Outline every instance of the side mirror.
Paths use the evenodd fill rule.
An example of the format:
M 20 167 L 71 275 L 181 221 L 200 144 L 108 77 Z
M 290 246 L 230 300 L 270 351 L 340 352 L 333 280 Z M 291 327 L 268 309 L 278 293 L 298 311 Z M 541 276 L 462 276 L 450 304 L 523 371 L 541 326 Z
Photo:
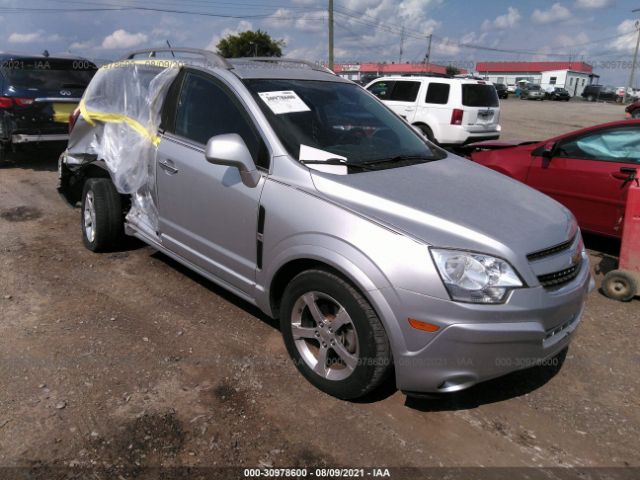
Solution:
M 205 158 L 209 163 L 237 168 L 243 183 L 248 187 L 253 188 L 257 186 L 261 177 L 256 168 L 250 153 L 245 143 L 240 135 L 234 133 L 218 135 L 213 137 L 208 140 L 205 151 Z
M 552 159 L 555 149 L 555 143 L 546 143 L 542 151 L 542 156 L 545 160 L 549 161 Z

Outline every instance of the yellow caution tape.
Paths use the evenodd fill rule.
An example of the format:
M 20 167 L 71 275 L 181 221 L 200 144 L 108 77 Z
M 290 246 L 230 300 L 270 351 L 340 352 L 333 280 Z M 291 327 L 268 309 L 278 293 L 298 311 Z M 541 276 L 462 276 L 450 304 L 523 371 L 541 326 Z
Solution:
M 95 126 L 95 121 L 98 121 L 106 123 L 125 123 L 137 132 L 140 136 L 145 137 L 156 147 L 160 142 L 160 137 L 154 132 L 150 131 L 139 122 L 132 118 L 122 114 L 97 112 L 87 110 L 84 99 L 79 104 L 80 111 L 83 117 L 91 126 Z
M 137 132 L 140 136 L 145 137 L 156 147 L 160 142 L 160 138 L 156 133 L 149 130 L 137 120 L 122 114 L 90 111 L 87 108 L 83 97 L 79 105 L 80 111 L 83 117 L 91 126 L 95 126 L 95 121 L 100 121 L 106 123 L 125 123 Z M 175 67 L 181 67 L 184 63 L 176 60 L 164 59 L 160 60 L 151 58 L 142 60 L 123 60 L 104 65 L 99 70 L 118 68 L 134 65 L 140 65 L 151 66 L 165 69 Z

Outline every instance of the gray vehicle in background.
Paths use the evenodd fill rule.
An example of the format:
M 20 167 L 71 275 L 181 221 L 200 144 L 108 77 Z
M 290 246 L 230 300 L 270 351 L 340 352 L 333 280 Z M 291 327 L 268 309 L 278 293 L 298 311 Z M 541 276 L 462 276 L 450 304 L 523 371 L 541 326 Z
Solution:
M 163 98 L 152 190 L 157 210 L 157 226 L 153 230 L 125 215 L 130 198 L 116 190 L 110 173 L 100 158 L 91 158 L 90 141 L 94 127 L 80 115 L 71 134 L 70 152 L 84 150 L 89 161 L 78 166 L 69 162 L 71 153 L 63 154 L 60 165 L 60 190 L 74 206 L 80 204 L 84 245 L 95 251 L 115 249 L 123 232 L 135 236 L 279 320 L 284 342 L 298 370 L 316 387 L 339 398 L 350 399 L 368 394 L 394 372 L 397 387 L 407 393 L 453 392 L 551 358 L 565 350 L 578 326 L 591 283 L 589 262 L 573 215 L 557 202 L 516 181 L 439 149 L 363 88 L 307 62 L 284 59 L 223 59 L 210 52 L 199 51 L 204 60 L 183 65 Z M 172 54 L 197 51 L 174 48 Z
M 540 85 L 536 84 L 527 84 L 522 90 L 520 98 L 530 100 L 538 100 L 542 101 L 545 100 L 546 94 L 542 89 Z

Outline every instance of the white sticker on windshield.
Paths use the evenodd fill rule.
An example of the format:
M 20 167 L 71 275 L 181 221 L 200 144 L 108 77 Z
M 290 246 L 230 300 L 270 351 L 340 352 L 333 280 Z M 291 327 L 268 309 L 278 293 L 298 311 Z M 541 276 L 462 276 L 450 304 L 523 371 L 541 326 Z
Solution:
M 258 94 L 261 98 L 273 112 L 275 114 L 281 114 L 299 112 L 310 111 L 309 107 L 304 102 L 294 91 L 273 91 L 269 92 L 259 92 Z

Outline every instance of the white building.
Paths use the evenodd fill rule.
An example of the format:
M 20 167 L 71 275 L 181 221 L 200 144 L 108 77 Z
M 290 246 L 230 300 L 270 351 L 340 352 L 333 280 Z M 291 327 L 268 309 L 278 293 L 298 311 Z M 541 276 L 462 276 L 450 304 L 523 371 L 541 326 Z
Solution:
M 598 75 L 593 74 L 592 66 L 583 62 L 477 62 L 476 67 L 478 75 L 492 82 L 515 86 L 518 82 L 525 81 L 541 85 L 544 90 L 551 90 L 555 88 L 564 88 L 573 96 L 579 96 L 587 85 L 597 83 Z

